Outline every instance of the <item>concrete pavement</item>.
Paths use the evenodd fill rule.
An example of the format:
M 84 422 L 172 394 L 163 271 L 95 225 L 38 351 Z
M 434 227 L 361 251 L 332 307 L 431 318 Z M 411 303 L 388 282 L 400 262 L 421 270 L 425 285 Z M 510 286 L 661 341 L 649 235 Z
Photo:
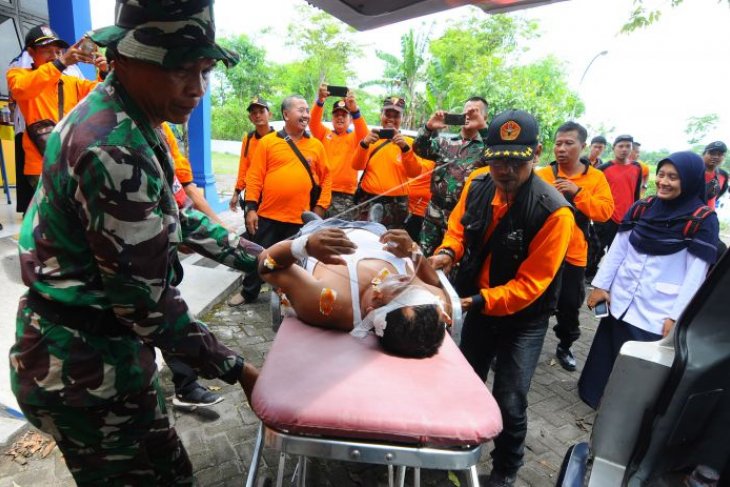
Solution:
M 553 486 L 565 451 L 573 443 L 586 440 L 593 421 L 593 412 L 579 400 L 575 391 L 577 380 L 596 326 L 596 321 L 585 312 L 581 317 L 583 336 L 574 348 L 579 361 L 579 371 L 571 373 L 565 371 L 553 360 L 556 343 L 553 332 L 549 331 L 529 397 L 529 425 L 525 463 L 519 474 L 517 486 Z M 225 401 L 213 407 L 192 412 L 173 409 L 169 401 L 173 392 L 168 369 L 163 369 L 161 373 L 170 416 L 184 443 L 194 466 L 196 480 L 200 486 L 241 486 L 248 470 L 257 428 L 256 417 L 246 403 L 240 388 L 217 381 L 205 382 L 221 389 L 216 391 L 224 395 Z M 266 295 L 262 294 L 259 302 L 238 308 L 230 308 L 223 304 L 217 305 L 201 317 L 224 343 L 237 350 L 255 365 L 261 365 L 273 339 Z M 60 451 L 56 449 L 44 460 L 37 454 L 28 459 L 26 465 L 20 465 L 7 456 L 0 457 L 0 486 L 25 487 L 38 485 L 73 486 L 73 481 L 65 468 Z M 332 487 L 361 486 L 386 486 L 386 467 L 316 461 L 309 467 L 309 485 Z M 445 472 L 425 471 L 422 476 L 423 486 L 454 486 Z M 271 451 L 265 451 L 261 471 L 262 475 L 273 475 L 279 456 Z M 486 453 L 479 465 L 479 473 L 488 473 L 490 469 L 489 457 Z M 289 459 L 287 471 L 291 473 L 295 462 Z

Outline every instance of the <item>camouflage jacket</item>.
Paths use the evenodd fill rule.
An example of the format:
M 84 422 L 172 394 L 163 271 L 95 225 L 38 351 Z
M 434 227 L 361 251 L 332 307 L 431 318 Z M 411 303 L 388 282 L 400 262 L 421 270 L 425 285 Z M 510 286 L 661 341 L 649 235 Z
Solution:
M 466 140 L 459 136 L 454 139 L 438 136 L 438 132 L 431 132 L 423 126 L 419 131 L 413 145 L 416 154 L 423 158 L 432 160 L 436 163 L 431 180 L 431 201 L 429 207 L 449 214 L 458 201 L 467 178 L 473 170 L 484 165 L 481 159 L 484 148 L 482 137 L 478 134 L 473 140 Z
M 202 254 L 243 271 L 255 272 L 256 258 L 261 248 L 244 240 L 228 243 L 228 231 L 193 209 L 179 209 L 173 194 L 173 163 L 161 132 L 153 127 L 112 74 L 58 124 L 48 141 L 41 184 L 24 219 L 19 240 L 21 270 L 24 283 L 51 302 L 108 310 L 130 332 L 113 337 L 65 328 L 62 317 L 55 323 L 39 316 L 21 300 L 17 321 L 16 342 L 10 352 L 12 388 L 20 402 L 41 405 L 60 396 L 71 407 L 85 407 L 118 400 L 149 387 L 156 378 L 153 345 L 182 358 L 205 378 L 225 377 L 229 381 L 242 362 L 240 356 L 217 341 L 204 324 L 193 318 L 175 285 L 183 278 L 176 250 L 181 242 Z

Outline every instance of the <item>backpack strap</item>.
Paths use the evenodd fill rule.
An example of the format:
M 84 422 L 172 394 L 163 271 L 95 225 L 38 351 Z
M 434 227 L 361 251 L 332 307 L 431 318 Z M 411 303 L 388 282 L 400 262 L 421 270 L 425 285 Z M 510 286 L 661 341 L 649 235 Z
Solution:
M 244 153 L 244 157 L 248 156 L 249 147 L 250 143 L 252 137 L 255 136 L 256 131 L 254 130 L 247 134 L 246 145 L 245 143 Z
M 691 217 L 688 218 L 683 230 L 683 235 L 685 239 L 691 239 L 694 237 L 701 227 L 702 223 L 713 211 L 709 206 L 701 206 L 694 211 Z
M 651 207 L 655 199 L 654 195 L 646 198 L 639 200 L 633 205 L 630 216 L 630 222 L 634 224 L 641 218 L 649 207 Z

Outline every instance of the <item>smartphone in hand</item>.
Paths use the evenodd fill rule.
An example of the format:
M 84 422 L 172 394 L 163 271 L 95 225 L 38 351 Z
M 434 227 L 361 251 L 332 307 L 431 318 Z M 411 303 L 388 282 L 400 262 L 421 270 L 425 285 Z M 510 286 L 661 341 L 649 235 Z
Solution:
M 396 133 L 395 129 L 385 128 L 379 130 L 378 135 L 380 139 L 392 139 Z
M 347 96 L 348 90 L 349 92 L 348 87 L 344 86 L 331 85 L 327 85 L 327 92 L 328 90 L 330 96 L 341 97 L 343 98 Z
M 596 318 L 600 318 L 607 317 L 609 314 L 609 310 L 607 301 L 602 301 L 597 303 L 594 307 L 593 312 L 594 310 L 594 315 Z
M 457 126 L 462 126 L 466 124 L 466 114 L 456 114 L 446 113 L 444 122 L 446 125 Z

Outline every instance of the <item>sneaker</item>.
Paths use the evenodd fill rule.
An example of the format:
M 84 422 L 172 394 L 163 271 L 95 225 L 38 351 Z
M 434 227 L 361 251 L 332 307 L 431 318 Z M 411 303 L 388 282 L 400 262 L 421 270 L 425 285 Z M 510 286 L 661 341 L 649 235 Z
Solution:
M 568 346 L 568 348 L 558 345 L 556 349 L 556 356 L 560 364 L 565 370 L 570 371 L 576 371 L 576 360 L 572 352 Z
M 485 480 L 484 476 L 479 476 L 480 485 L 487 487 L 513 487 L 515 483 L 516 479 L 516 474 L 506 475 L 493 470 L 490 474 Z
M 191 408 L 200 407 L 208 407 L 223 401 L 223 397 L 210 391 L 206 388 L 197 383 L 197 387 L 184 394 L 175 394 L 173 397 L 172 402 L 174 406 Z

